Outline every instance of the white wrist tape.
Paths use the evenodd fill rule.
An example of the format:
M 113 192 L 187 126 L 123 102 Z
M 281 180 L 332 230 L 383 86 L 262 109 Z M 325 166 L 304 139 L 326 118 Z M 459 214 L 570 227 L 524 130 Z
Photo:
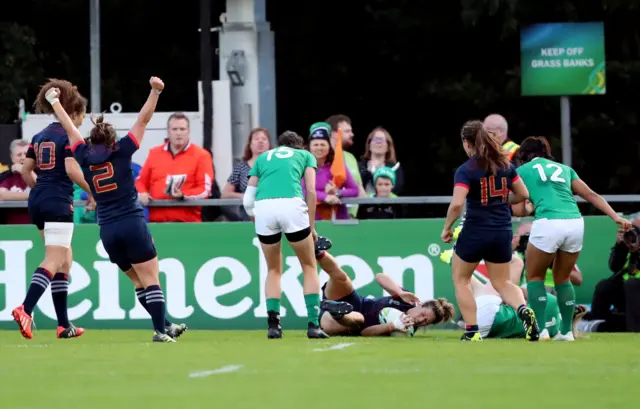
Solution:
M 254 208 L 256 193 L 257 190 L 255 186 L 248 186 L 244 194 L 243 199 L 243 203 L 245 210 L 249 216 L 254 216 Z

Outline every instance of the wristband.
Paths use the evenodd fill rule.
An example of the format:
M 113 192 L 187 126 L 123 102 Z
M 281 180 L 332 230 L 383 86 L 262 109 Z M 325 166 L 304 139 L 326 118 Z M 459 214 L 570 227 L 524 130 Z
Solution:
M 159 90 L 152 88 L 152 93 L 159 95 L 162 93 L 162 92 L 163 91 Z

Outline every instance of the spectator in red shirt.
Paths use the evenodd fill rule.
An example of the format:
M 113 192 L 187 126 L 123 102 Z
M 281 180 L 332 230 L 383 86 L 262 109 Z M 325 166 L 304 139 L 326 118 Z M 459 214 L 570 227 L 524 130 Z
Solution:
M 29 145 L 29 141 L 18 139 L 11 143 L 10 148 L 12 164 L 10 170 L 10 174 L 0 182 L 0 201 L 24 201 L 28 200 L 30 190 L 24 181 L 20 173 L 24 162 Z M 12 208 L 6 209 L 6 224 L 30 224 L 30 219 L 27 207 L 23 208 Z

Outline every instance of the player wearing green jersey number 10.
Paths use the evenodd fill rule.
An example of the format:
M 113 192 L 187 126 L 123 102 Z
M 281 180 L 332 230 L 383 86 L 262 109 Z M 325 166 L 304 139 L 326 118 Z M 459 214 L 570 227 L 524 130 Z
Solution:
M 265 287 L 268 318 L 268 339 L 282 339 L 282 330 L 280 322 L 280 308 L 282 264 L 281 237 L 283 232 L 300 261 L 304 276 L 304 295 L 308 318 L 307 338 L 329 338 L 319 327 L 320 297 L 320 285 L 317 269 L 314 244 L 317 240 L 314 224 L 316 200 L 316 160 L 309 151 L 304 150 L 304 140 L 294 132 L 287 131 L 278 137 L 278 147 L 262 153 L 258 157 L 249 173 L 250 177 L 243 201 L 246 212 L 255 221 L 255 230 L 260 242 L 267 263 L 268 271 Z M 302 191 L 301 182 L 304 177 L 306 189 L 305 196 Z
M 554 161 L 548 141 L 543 137 L 529 137 L 524 140 L 517 153 L 522 165 L 516 170 L 529 190 L 530 200 L 534 204 L 535 220 L 532 225 L 530 237 L 526 252 L 527 290 L 530 304 L 536 314 L 543 317 L 547 304 L 547 296 L 544 284 L 546 272 L 554 257 L 553 274 L 560 312 L 562 318 L 560 330 L 553 340 L 574 341 L 572 326 L 575 302 L 575 293 L 569 277 L 582 248 L 584 229 L 584 223 L 573 194 L 577 194 L 613 219 L 624 231 L 632 227 L 629 221 L 617 215 L 605 199 L 591 190 L 578 176 L 572 168 Z M 521 207 L 513 210 L 516 216 L 527 216 L 526 211 Z M 540 340 L 551 338 L 548 331 L 542 331 Z

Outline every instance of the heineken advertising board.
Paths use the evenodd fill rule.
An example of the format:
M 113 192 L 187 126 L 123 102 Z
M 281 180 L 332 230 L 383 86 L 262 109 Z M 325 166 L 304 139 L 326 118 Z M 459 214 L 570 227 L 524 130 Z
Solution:
M 267 314 L 264 290 L 267 268 L 252 223 L 150 224 L 158 252 L 162 287 L 165 293 L 167 313 L 171 321 L 187 323 L 193 329 L 252 329 L 265 328 Z M 444 219 L 398 220 L 361 221 L 356 225 L 335 225 L 329 222 L 317 222 L 317 232 L 332 239 L 334 246 L 331 252 L 353 281 L 355 289 L 363 296 L 379 296 L 386 295 L 375 279 L 375 273 L 386 272 L 397 282 L 423 300 L 445 297 L 455 302 L 450 266 L 440 260 L 440 253 L 451 246 L 442 243 L 440 237 Z M 134 289 L 128 278 L 109 260 L 100 240 L 98 225 L 76 225 L 72 244 L 74 258 L 69 289 L 69 317 L 78 327 L 107 329 L 151 329 L 148 313 L 136 300 Z M 34 270 L 43 259 L 43 244 L 35 226 L 1 225 L 0 230 L 0 329 L 17 329 L 11 317 L 11 310 L 22 303 Z M 578 262 L 585 283 L 575 289 L 579 303 L 590 303 L 594 287 L 598 280 L 610 275 L 607 264 L 610 248 L 615 241 L 616 225 L 608 217 L 586 217 L 584 249 Z M 282 309 L 283 323 L 288 328 L 306 328 L 306 313 L 300 264 L 285 241 L 282 283 Z M 34 312 L 38 328 L 56 328 L 55 311 L 48 289 Z M 320 272 L 321 284 L 329 278 L 325 272 Z

